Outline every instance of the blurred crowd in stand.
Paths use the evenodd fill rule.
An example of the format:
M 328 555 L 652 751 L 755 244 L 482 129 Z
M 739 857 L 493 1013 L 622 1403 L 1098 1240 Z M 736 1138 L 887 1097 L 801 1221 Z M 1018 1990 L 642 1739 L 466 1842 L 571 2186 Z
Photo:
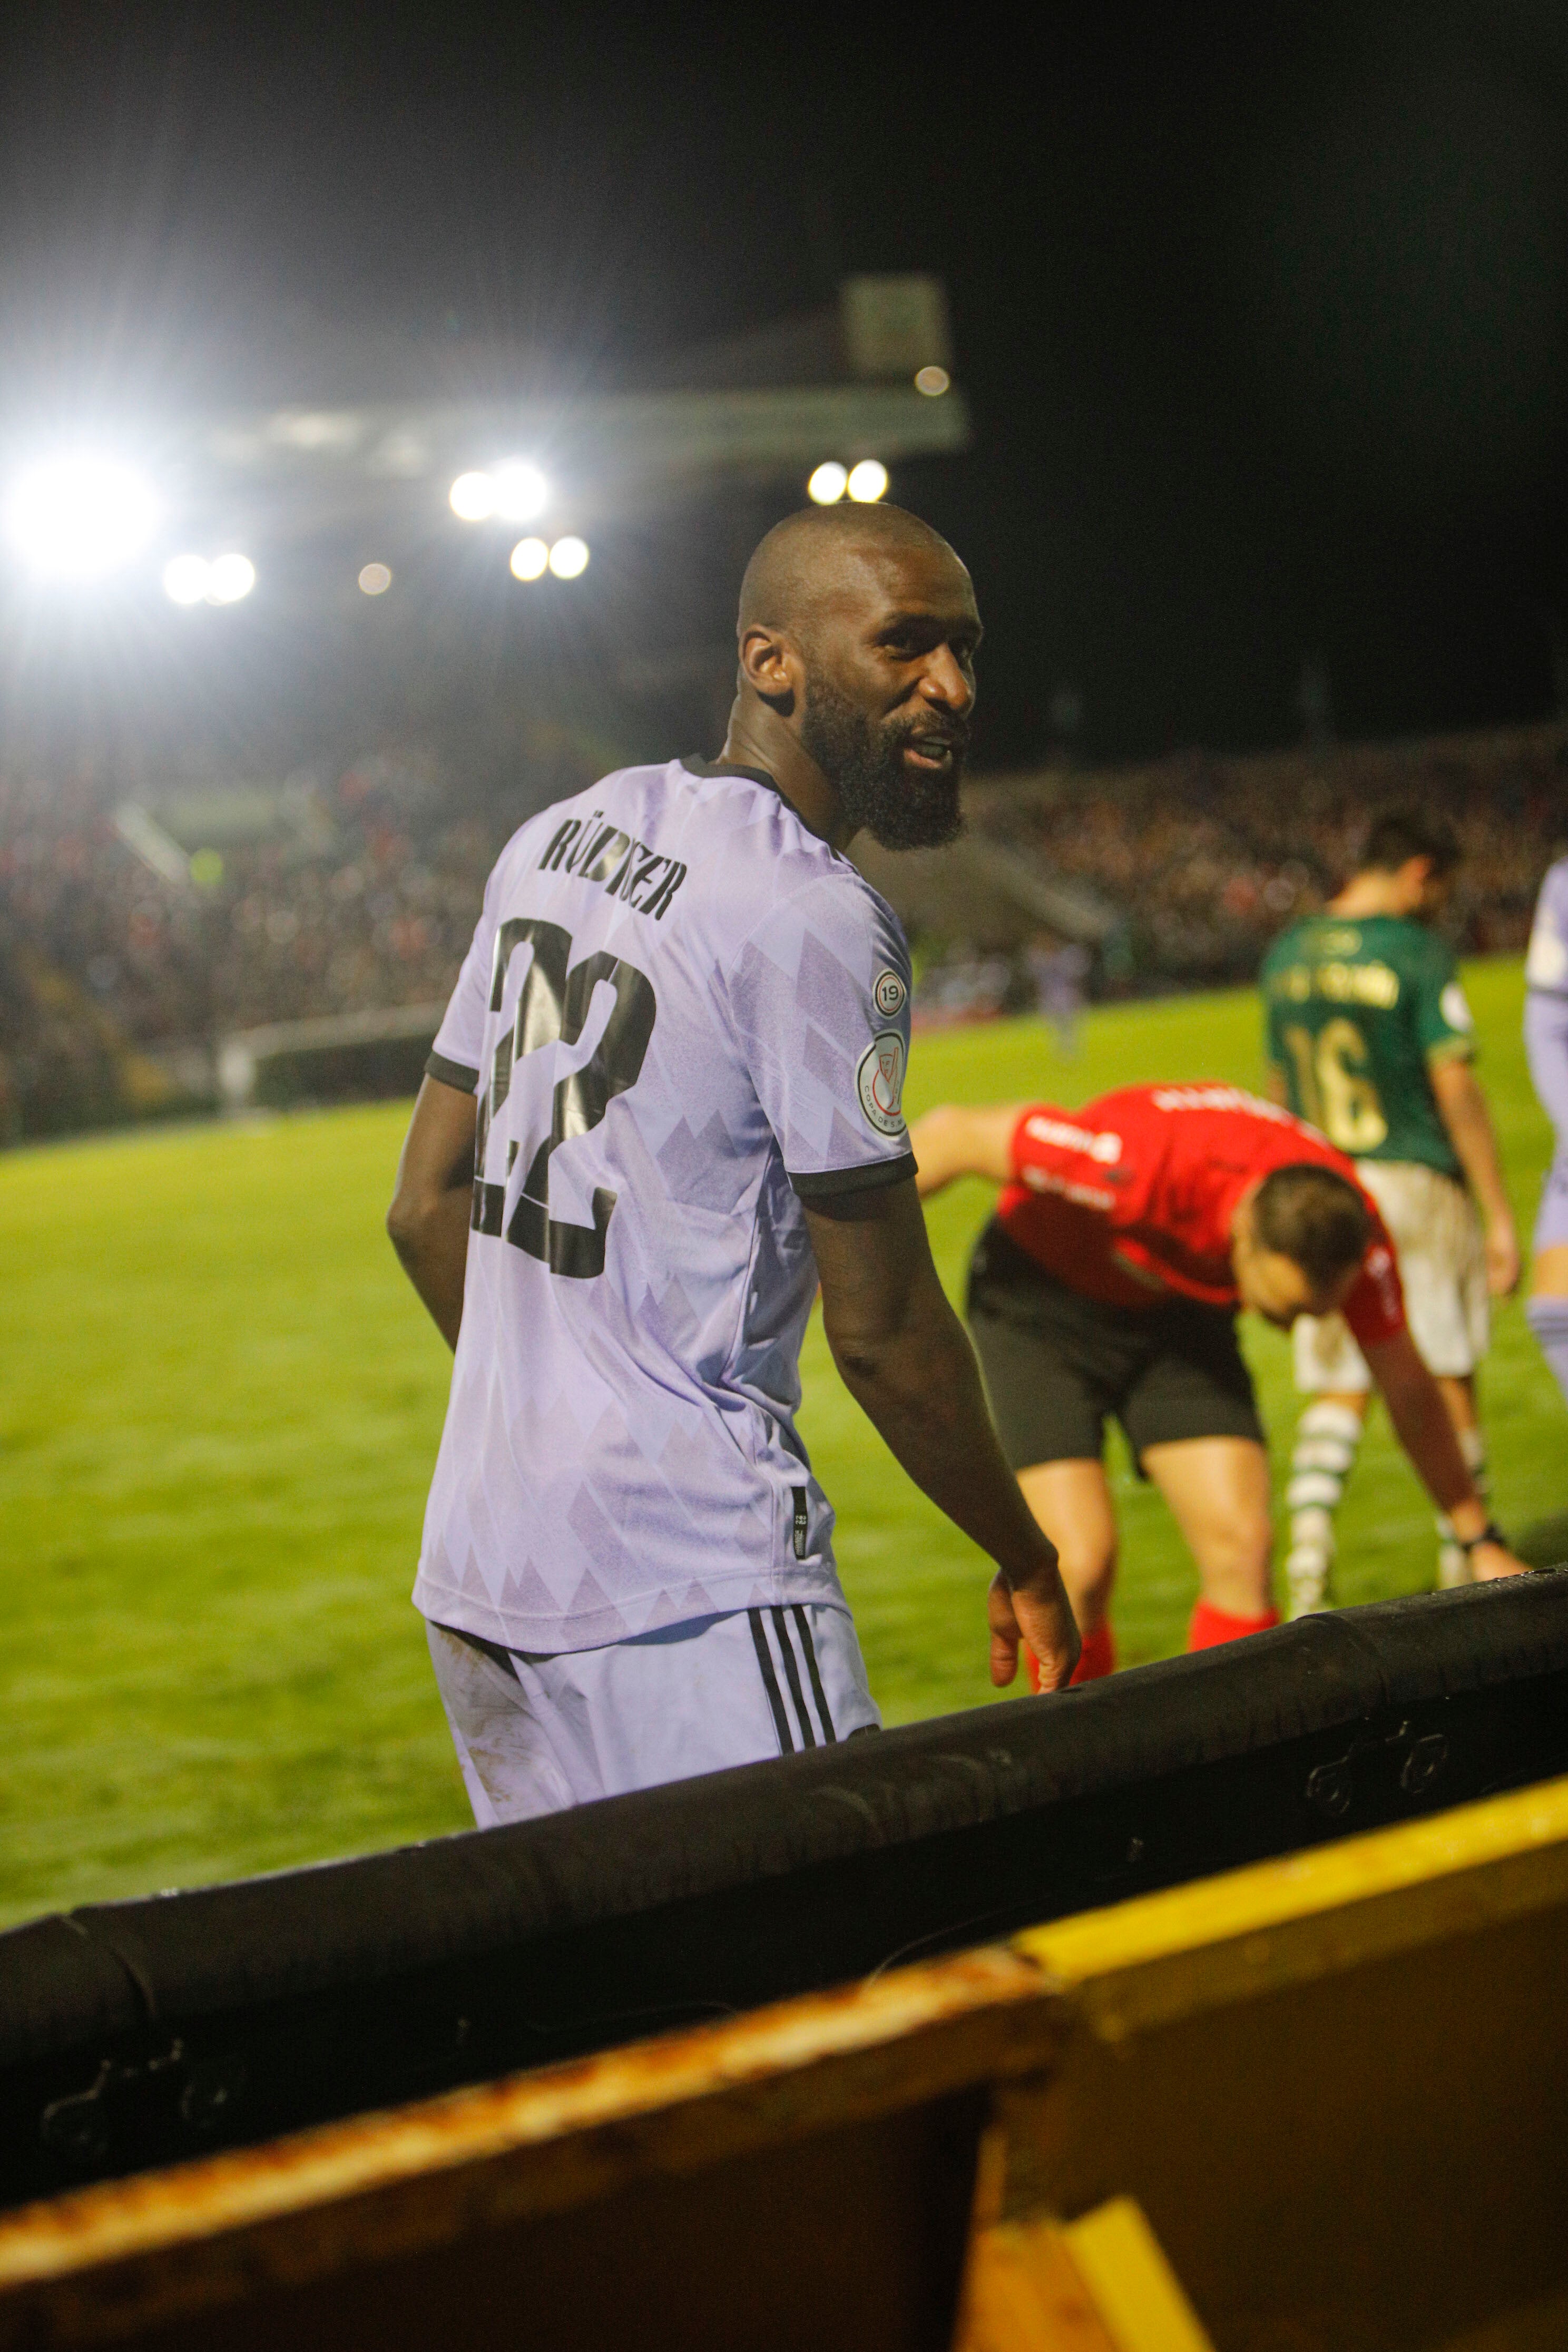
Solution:
M 280 816 L 258 836 L 205 846 L 186 835 L 162 871 L 123 836 L 113 796 L 94 782 L 0 775 L 0 1139 L 93 1124 L 200 1094 L 187 1073 L 225 1033 L 297 1018 L 441 1003 L 454 983 L 496 851 L 523 814 L 592 780 L 557 770 L 520 801 L 468 794 L 418 754 L 382 752 L 274 795 Z M 1568 731 L 1559 727 L 1399 753 L 1356 746 L 1321 756 L 1226 761 L 1195 756 L 1109 774 L 1060 772 L 976 786 L 971 824 L 1041 871 L 1079 884 L 1107 917 L 1094 950 L 1026 924 L 1010 939 L 973 941 L 934 931 L 917 944 L 917 1014 L 942 1023 L 1036 1008 L 1069 1050 L 1084 996 L 1247 980 L 1274 933 L 1330 894 L 1351 866 L 1372 808 L 1415 796 L 1454 819 L 1467 851 L 1451 919 L 1458 943 L 1468 952 L 1522 948 L 1542 873 L 1568 834 Z
M 1431 746 L 1425 758 L 1360 746 L 1318 758 L 1222 761 L 1196 755 L 1107 779 L 1089 773 L 1064 777 L 1048 797 L 1037 792 L 987 805 L 986 829 L 1057 874 L 1085 882 L 1120 916 L 1131 945 L 1131 977 L 1205 983 L 1250 979 L 1277 931 L 1331 895 L 1354 862 L 1372 812 L 1394 801 L 1415 801 L 1452 818 L 1465 856 L 1449 919 L 1456 944 L 1466 953 L 1522 950 L 1542 871 L 1568 835 L 1568 738 L 1561 728 L 1501 740 L 1490 760 L 1482 742 Z
M 487 872 L 516 814 L 453 809 L 437 777 L 418 760 L 377 758 L 356 762 L 328 786 L 293 794 L 308 823 L 274 827 L 268 837 L 195 849 L 188 877 L 158 869 L 124 839 L 100 791 L 0 778 L 0 1132 L 46 1132 L 107 1115 L 118 1094 L 133 1111 L 161 1095 L 200 1093 L 200 1085 L 159 1086 L 153 1074 L 174 1049 L 209 1045 L 226 1032 L 305 1017 L 438 1003 L 449 992 L 470 937 Z
M 1037 935 L 1011 944 L 948 938 L 921 964 L 916 1014 L 930 1024 L 1033 1009 L 1053 1023 L 1070 1051 L 1075 983 L 1111 996 L 1248 981 L 1278 931 L 1329 898 L 1352 866 L 1372 813 L 1389 803 L 1413 802 L 1445 812 L 1456 824 L 1465 856 L 1446 924 L 1461 953 L 1522 951 L 1544 868 L 1568 844 L 1568 729 L 1559 725 L 1409 747 L 1358 746 L 1231 761 L 1194 753 L 1134 771 L 1062 772 L 984 785 L 975 792 L 972 823 L 1046 874 L 1085 886 L 1106 916 L 1104 937 L 1073 979 L 1066 942 Z

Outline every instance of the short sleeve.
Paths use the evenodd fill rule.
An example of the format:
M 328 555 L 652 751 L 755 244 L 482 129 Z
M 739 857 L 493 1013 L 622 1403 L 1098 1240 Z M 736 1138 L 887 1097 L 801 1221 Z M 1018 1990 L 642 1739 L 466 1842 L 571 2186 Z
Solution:
M 1270 992 L 1265 999 L 1263 1031 L 1264 1059 L 1268 1071 L 1280 1073 L 1284 1076 L 1293 1108 L 1295 1105 L 1294 1092 L 1290 1087 L 1291 1073 L 1288 1066 L 1281 1034 L 1282 1024 L 1279 1004 Z
M 485 1023 L 489 1008 L 494 947 L 493 907 L 498 868 L 489 877 L 479 921 L 426 1066 L 426 1073 L 442 1083 L 470 1094 L 478 1090 L 483 1057 Z
M 1300 1112 L 1295 1074 L 1284 1047 L 1283 1032 L 1289 1013 L 1280 990 L 1288 984 L 1281 977 L 1292 968 L 1294 932 L 1287 932 L 1269 949 L 1259 971 L 1259 985 L 1262 996 L 1264 1059 L 1269 1070 L 1281 1074 L 1291 1108 Z
M 909 1051 L 910 970 L 907 946 L 892 909 L 848 866 L 822 875 L 773 908 L 748 934 L 728 976 L 728 1001 L 742 1052 L 795 1192 L 808 1200 L 897 1181 L 915 1172 L 901 1102 Z
M 1475 1050 L 1474 1020 L 1451 954 L 1434 940 L 1429 952 L 1423 957 L 1415 982 L 1415 1023 L 1418 1044 L 1428 1059 L 1472 1057 Z
M 1407 1327 L 1402 1285 L 1395 1252 L 1385 1226 L 1374 1210 L 1372 1233 L 1357 1279 L 1341 1309 L 1357 1344 L 1364 1349 L 1377 1346 L 1395 1337 Z

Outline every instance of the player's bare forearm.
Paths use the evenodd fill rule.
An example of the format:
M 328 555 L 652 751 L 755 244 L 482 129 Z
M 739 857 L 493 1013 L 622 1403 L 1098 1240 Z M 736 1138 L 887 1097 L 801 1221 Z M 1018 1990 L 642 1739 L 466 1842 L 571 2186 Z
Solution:
M 890 1450 L 927 1495 L 1004 1569 L 1027 1575 L 1050 1548 L 1036 1525 L 996 1443 L 968 1340 L 944 1297 L 927 1312 L 916 1307 L 900 1330 L 871 1339 L 826 1328 L 831 1349 L 846 1384 L 878 1428 Z
M 1436 1382 L 1405 1331 L 1394 1338 L 1365 1350 L 1368 1366 L 1384 1399 L 1396 1435 L 1439 1509 L 1448 1516 L 1458 1541 L 1469 1545 L 1485 1531 L 1489 1517 L 1462 1456 L 1450 1417 Z M 1473 1563 L 1478 1577 L 1489 1578 L 1518 1572 L 1524 1567 L 1500 1543 L 1479 1546 Z
M 394 1246 L 415 1288 L 450 1348 L 456 1349 L 462 1317 L 470 1199 L 466 1192 L 448 1196 L 435 1206 L 416 1235 L 406 1235 L 392 1229 Z
M 961 1176 L 973 1174 L 1002 1184 L 1014 1174 L 1010 1143 L 1024 1105 L 972 1108 L 948 1105 L 937 1108 L 914 1123 L 910 1130 L 910 1147 L 917 1160 L 917 1188 L 921 1198 L 930 1197 Z
M 426 1076 L 422 1086 L 400 1160 L 386 1228 L 414 1286 L 449 1345 L 455 1349 L 461 1323 L 477 1118 L 476 1097 Z
M 930 1498 L 996 1562 L 999 1574 L 991 1602 L 993 1680 L 1012 1681 L 1020 1635 L 1036 1651 L 1046 1688 L 1064 1684 L 1077 1660 L 1079 1640 L 1051 1547 L 1028 1509 L 991 1424 L 973 1349 L 936 1276 L 914 1188 L 904 1184 L 807 1212 L 822 1283 L 825 1330 L 842 1378 L 900 1463 Z
M 1441 1394 L 1406 1332 L 1366 1351 L 1368 1364 L 1383 1395 L 1400 1442 L 1439 1509 L 1451 1516 L 1465 1517 L 1470 1507 L 1482 1509 Z M 1478 1532 L 1484 1520 L 1484 1512 L 1474 1528 L 1462 1528 L 1461 1535 Z
M 1435 1061 L 1429 1073 L 1439 1113 L 1480 1211 L 1487 1236 L 1489 1281 L 1495 1295 L 1508 1295 L 1517 1285 L 1521 1268 L 1517 1237 L 1496 1139 L 1484 1094 L 1469 1062 L 1456 1056 Z

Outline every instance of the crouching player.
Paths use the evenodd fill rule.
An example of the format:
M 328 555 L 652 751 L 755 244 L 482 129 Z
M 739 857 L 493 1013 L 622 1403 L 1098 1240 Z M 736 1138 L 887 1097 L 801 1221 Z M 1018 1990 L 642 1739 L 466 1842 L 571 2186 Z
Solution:
M 1237 1345 L 1234 1318 L 1242 1307 L 1287 1329 L 1302 1315 L 1342 1311 L 1359 1344 L 1402 1444 L 1480 1579 L 1520 1571 L 1477 1491 L 1439 1391 L 1407 1333 L 1396 1259 L 1382 1219 L 1348 1159 L 1284 1109 L 1223 1085 L 1127 1087 L 1068 1113 L 1043 1104 L 932 1110 L 910 1132 L 922 1196 L 970 1173 L 1005 1188 L 971 1262 L 968 1313 L 998 1428 L 1032 1512 L 1055 1546 L 1083 1640 L 1076 1681 L 1110 1673 L 1115 1660 L 1108 1608 L 1116 1568 L 1117 1533 L 1101 1451 L 1107 1415 L 1121 1421 L 1141 1469 L 1162 1492 L 1198 1565 L 1201 1591 L 1189 1628 L 1189 1648 L 1201 1648 L 1273 1625 L 1268 1464 L 1250 1379 Z

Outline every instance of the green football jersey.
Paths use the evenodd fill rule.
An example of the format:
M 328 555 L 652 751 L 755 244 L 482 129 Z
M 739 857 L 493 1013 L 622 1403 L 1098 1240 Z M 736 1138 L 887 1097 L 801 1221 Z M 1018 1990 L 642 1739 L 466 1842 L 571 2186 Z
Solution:
M 1262 966 L 1268 1060 L 1283 1074 L 1289 1107 L 1352 1158 L 1422 1162 L 1458 1178 L 1462 1171 L 1438 1110 L 1428 1070 L 1433 1060 L 1473 1052 L 1473 1024 L 1449 947 L 1425 925 L 1401 917 L 1340 918 L 1326 913 L 1292 927 L 1275 942 Z

